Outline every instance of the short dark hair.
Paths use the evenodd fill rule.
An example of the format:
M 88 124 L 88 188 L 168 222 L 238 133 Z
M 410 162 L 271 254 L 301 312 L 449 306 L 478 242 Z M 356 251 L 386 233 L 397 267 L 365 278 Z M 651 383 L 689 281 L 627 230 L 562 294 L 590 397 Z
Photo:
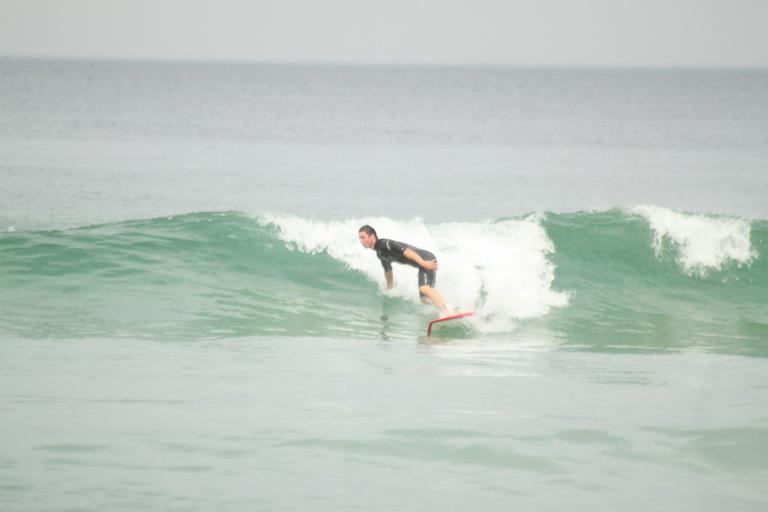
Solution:
M 359 232 L 365 232 L 368 236 L 373 235 L 378 239 L 377 233 L 376 232 L 374 228 L 369 225 L 362 225 L 364 226 L 360 227 Z

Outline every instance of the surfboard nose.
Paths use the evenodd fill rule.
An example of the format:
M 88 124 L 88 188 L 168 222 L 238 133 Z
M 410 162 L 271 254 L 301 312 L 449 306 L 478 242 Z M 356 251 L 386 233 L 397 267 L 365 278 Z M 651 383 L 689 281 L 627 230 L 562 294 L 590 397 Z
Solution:
M 474 312 L 465 312 L 445 317 L 434 319 L 429 322 L 427 329 L 427 336 L 431 336 L 432 330 L 434 325 L 440 323 L 459 319 L 469 317 L 474 315 Z

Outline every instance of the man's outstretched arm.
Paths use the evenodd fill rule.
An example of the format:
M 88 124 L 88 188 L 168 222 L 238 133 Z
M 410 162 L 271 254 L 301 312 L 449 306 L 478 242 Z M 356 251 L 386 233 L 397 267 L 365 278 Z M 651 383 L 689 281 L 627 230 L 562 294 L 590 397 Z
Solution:
M 387 289 L 392 289 L 393 285 L 393 274 L 392 270 L 388 270 L 390 271 L 385 271 L 385 276 L 387 284 Z

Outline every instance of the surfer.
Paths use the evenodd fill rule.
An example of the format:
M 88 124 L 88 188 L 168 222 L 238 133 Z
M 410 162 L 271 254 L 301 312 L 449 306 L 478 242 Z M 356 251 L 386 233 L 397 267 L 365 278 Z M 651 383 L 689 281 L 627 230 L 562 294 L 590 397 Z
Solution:
M 443 316 L 451 315 L 442 296 L 434 287 L 438 265 L 435 255 L 430 252 L 408 244 L 388 239 L 379 239 L 374 228 L 369 225 L 364 225 L 359 230 L 359 238 L 361 243 L 365 248 L 375 250 L 385 272 L 385 276 L 388 290 L 393 287 L 393 279 L 392 262 L 408 265 L 419 268 L 418 279 L 418 284 L 421 301 L 426 304 L 430 301 L 440 310 Z

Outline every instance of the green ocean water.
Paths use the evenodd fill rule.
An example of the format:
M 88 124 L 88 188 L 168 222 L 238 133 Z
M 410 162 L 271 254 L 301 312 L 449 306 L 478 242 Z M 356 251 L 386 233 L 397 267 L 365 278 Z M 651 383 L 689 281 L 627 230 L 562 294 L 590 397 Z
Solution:
M 2 306 L 5 313 L 0 328 L 7 335 L 34 338 L 83 338 L 103 336 L 167 340 L 249 336 L 302 336 L 374 338 L 383 337 L 414 338 L 435 311 L 417 305 L 407 297 L 391 296 L 380 292 L 381 275 L 364 273 L 322 247 L 303 250 L 281 236 L 280 222 L 236 212 L 186 214 L 176 217 L 132 221 L 53 231 L 27 231 L 0 234 Z M 695 261 L 688 268 L 680 253 L 709 240 L 675 240 L 666 234 L 654 250 L 654 233 L 646 218 L 631 212 L 615 211 L 543 215 L 533 221 L 553 243 L 545 259 L 553 265 L 554 279 L 546 285 L 568 297 L 563 305 L 543 314 L 507 311 L 509 326 L 485 331 L 482 325 L 499 315 L 484 287 L 516 277 L 502 266 L 485 275 L 477 294 L 448 298 L 479 312 L 477 336 L 518 335 L 545 329 L 558 344 L 595 350 L 710 350 L 726 353 L 765 356 L 768 316 L 764 302 L 768 279 L 765 252 L 768 227 L 765 221 L 747 222 L 746 255 L 740 259 L 725 256 L 709 266 Z M 357 249 L 353 232 L 317 223 L 311 230 L 332 230 L 332 245 Z M 489 227 L 526 222 L 510 218 L 462 225 L 462 229 L 484 234 Z M 725 253 L 737 234 L 727 233 L 714 244 Z M 718 227 L 718 217 L 687 216 Z M 491 243 L 504 234 L 493 233 L 487 236 Z M 508 240 L 525 247 L 526 240 Z
M 765 503 L 766 449 L 764 359 L 696 352 L 637 355 L 552 350 L 550 345 L 508 337 L 503 340 L 457 340 L 438 344 L 328 337 L 255 337 L 173 342 L 100 338 L 73 340 L 4 340 L 1 346 L 3 449 L 0 459 L 1 503 L 5 510 L 147 510 L 334 509 L 417 510 L 436 507 L 506 510 L 511 504 L 533 510 L 559 510 L 566 505 L 600 510 L 630 509 L 683 510 L 761 510 Z
M 577 510 L 762 511 L 768 506 L 768 294 L 768 151 L 768 74 L 764 71 L 362 67 L 0 59 L 0 420 L 0 509 L 4 511 L 241 510 Z M 385 290 L 381 264 L 356 241 L 359 225 L 373 224 L 381 235 L 431 250 L 441 262 L 436 284 L 452 307 L 477 311 L 472 320 L 427 338 L 424 329 L 437 310 L 418 301 L 415 270 L 397 265 L 393 290 Z

